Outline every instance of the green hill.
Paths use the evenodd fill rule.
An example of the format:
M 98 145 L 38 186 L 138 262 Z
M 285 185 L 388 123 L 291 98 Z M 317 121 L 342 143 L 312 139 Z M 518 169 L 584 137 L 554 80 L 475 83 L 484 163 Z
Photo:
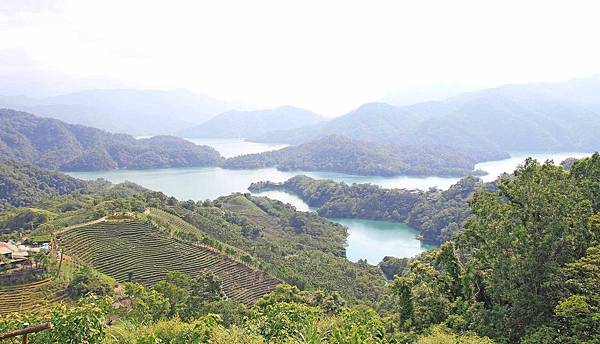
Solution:
M 134 169 L 200 166 L 216 166 L 221 160 L 220 154 L 212 148 L 205 146 L 198 146 L 188 141 L 173 136 L 159 136 L 146 139 L 136 139 L 130 135 L 109 133 L 99 129 L 66 123 L 53 119 L 39 117 L 26 113 L 2 108 L 0 112 L 0 159 L 16 159 L 28 162 L 44 168 L 59 170 L 87 170 Z
M 8 286 L 0 286 L 0 317 L 8 314 L 26 311 L 56 303 L 69 302 L 70 300 L 65 290 L 65 285 L 58 281 L 54 281 L 49 279 L 24 284 L 20 284 Z
M 136 136 L 161 135 L 172 134 L 187 127 L 200 124 L 218 114 L 228 110 L 245 108 L 243 104 L 218 100 L 204 95 L 191 92 L 184 89 L 167 90 L 129 89 L 93 89 L 39 99 L 24 97 L 0 97 L 0 108 L 4 107 L 37 114 L 41 116 L 53 118 L 66 122 L 99 128 L 112 132 L 125 133 Z

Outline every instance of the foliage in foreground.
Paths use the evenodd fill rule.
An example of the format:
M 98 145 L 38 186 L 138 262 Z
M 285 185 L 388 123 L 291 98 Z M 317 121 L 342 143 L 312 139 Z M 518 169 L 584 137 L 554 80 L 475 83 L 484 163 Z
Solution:
M 392 288 L 397 304 L 394 316 L 400 329 L 406 331 L 421 332 L 436 324 L 443 324 L 455 331 L 471 330 L 500 342 L 561 343 L 600 342 L 600 289 L 600 258 L 600 215 L 592 185 L 599 180 L 600 155 L 596 154 L 575 164 L 572 171 L 580 171 L 579 164 L 585 164 L 589 173 L 571 174 L 550 163 L 540 164 L 530 159 L 511 176 L 503 179 L 499 185 L 500 193 L 478 193 L 472 203 L 473 215 L 456 242 L 450 242 L 414 261 L 395 279 Z
M 24 323 L 35 324 L 49 322 L 54 326 L 50 329 L 29 335 L 30 343 L 63 343 L 67 344 L 92 343 L 101 343 L 105 336 L 106 327 L 105 323 L 110 307 L 110 299 L 91 296 L 90 297 L 81 299 L 76 305 L 57 305 L 48 310 L 41 309 L 37 311 L 26 313 L 13 314 L 6 316 L 0 318 L 0 334 L 22 328 Z

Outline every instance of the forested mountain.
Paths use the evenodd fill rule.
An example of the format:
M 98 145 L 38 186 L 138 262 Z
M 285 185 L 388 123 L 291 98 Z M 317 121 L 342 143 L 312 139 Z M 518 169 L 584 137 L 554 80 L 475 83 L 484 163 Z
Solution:
M 400 107 L 379 103 L 367 104 L 345 115 L 315 126 L 285 131 L 275 131 L 253 138 L 256 142 L 277 142 L 297 144 L 332 134 L 342 135 L 361 140 L 404 145 L 409 144 L 442 144 L 481 154 L 484 159 L 486 150 L 516 151 L 595 151 L 600 145 L 600 137 L 594 133 L 600 131 L 600 106 L 596 96 L 600 91 L 600 76 L 586 79 L 579 79 L 561 83 L 510 85 L 468 93 L 440 102 L 428 102 Z
M 322 122 L 324 118 L 310 111 L 290 106 L 284 106 L 274 109 L 251 111 L 229 111 L 222 113 L 207 121 L 197 126 L 190 127 L 179 132 L 178 135 L 182 137 L 193 138 L 245 138 L 260 135 L 273 130 L 279 130 L 294 129 Z
M 58 120 L 38 117 L 27 113 L 4 109 L 0 113 L 0 159 L 16 159 L 50 169 L 67 170 L 103 170 L 119 168 L 141 169 L 146 168 L 198 166 L 214 166 L 220 163 L 221 157 L 217 151 L 207 146 L 198 146 L 188 141 L 176 137 L 160 136 L 147 139 L 137 139 L 127 134 L 112 134 L 99 129 L 77 125 L 68 124 Z
M 484 183 L 479 179 L 473 176 L 465 177 L 445 191 L 434 189 L 426 191 L 402 189 L 386 189 L 370 184 L 354 184 L 350 185 L 329 180 L 318 180 L 305 176 L 295 176 L 282 183 L 264 182 L 253 183 L 248 189 L 252 192 L 259 192 L 269 190 L 283 190 L 297 195 L 310 206 L 314 208 L 319 215 L 331 218 L 355 218 L 404 222 L 419 230 L 422 240 L 428 243 L 438 245 L 448 240 L 462 228 L 470 213 L 468 201 L 477 190 L 494 190 L 494 183 Z
M 107 89 L 105 90 L 91 90 L 39 99 L 34 99 L 23 97 L 0 97 L 0 108 L 11 108 L 61 120 L 65 122 L 95 127 L 113 132 L 130 134 L 136 136 L 143 136 L 172 134 L 187 127 L 199 124 L 224 111 L 243 108 L 242 104 L 217 100 L 209 97 L 184 90 L 161 91 L 156 90 L 118 89 Z
M 64 174 L 50 171 L 25 163 L 12 160 L 0 159 L 0 211 L 4 211 L 9 208 L 14 207 L 26 207 L 53 196 L 64 195 L 86 187 L 87 182 L 73 178 Z
M 275 167 L 281 170 L 327 171 L 361 175 L 378 175 L 383 176 L 402 175 L 420 175 L 463 176 L 473 172 L 474 165 L 477 160 L 469 155 L 448 147 L 435 145 L 417 146 L 404 146 L 386 145 L 349 139 L 341 136 L 329 136 L 318 140 L 296 146 L 287 147 L 279 150 L 255 154 L 244 155 L 228 159 L 222 164 L 226 168 L 252 168 Z M 501 153 L 495 153 L 495 158 L 502 158 L 508 156 Z

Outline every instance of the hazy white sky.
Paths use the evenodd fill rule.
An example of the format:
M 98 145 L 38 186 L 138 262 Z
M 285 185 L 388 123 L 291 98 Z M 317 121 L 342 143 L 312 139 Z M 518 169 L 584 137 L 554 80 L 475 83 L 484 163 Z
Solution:
M 185 88 L 220 98 L 241 100 L 261 106 L 297 105 L 328 115 L 338 115 L 366 102 L 380 99 L 397 90 L 434 89 L 440 85 L 457 85 L 461 88 L 491 86 L 507 83 L 561 80 L 600 72 L 600 1 L 482 1 L 399 1 L 328 1 L 242 0 L 196 1 L 108 0 L 88 1 L 0 0 L 0 90 L 21 90 L 28 87 L 31 93 L 57 93 L 95 87 Z

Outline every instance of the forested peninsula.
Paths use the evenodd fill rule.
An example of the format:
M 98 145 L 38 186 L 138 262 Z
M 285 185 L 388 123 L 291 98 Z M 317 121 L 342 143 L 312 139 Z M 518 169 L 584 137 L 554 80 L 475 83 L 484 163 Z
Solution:
M 405 223 L 419 230 L 421 239 L 427 243 L 438 245 L 450 239 L 455 232 L 459 231 L 470 214 L 468 199 L 478 190 L 494 191 L 496 183 L 483 183 L 479 178 L 471 176 L 465 177 L 445 191 L 433 188 L 427 191 L 402 189 L 386 189 L 376 185 L 368 184 L 354 184 L 350 185 L 329 180 L 318 180 L 305 176 L 295 176 L 282 183 L 264 182 L 250 184 L 249 191 L 257 193 L 268 190 L 283 190 L 297 195 L 310 206 L 316 208 L 316 212 L 322 216 L 332 218 L 352 218 L 396 221 Z
M 354 140 L 342 136 L 332 135 L 300 145 L 262 153 L 243 155 L 228 159 L 223 164 L 223 168 L 242 169 L 251 169 L 273 167 L 285 171 L 318 171 L 335 172 L 359 175 L 393 176 L 398 175 L 424 176 L 428 175 L 447 176 L 463 176 L 471 174 L 482 174 L 484 171 L 474 171 L 474 166 L 479 160 L 465 152 L 441 145 L 405 146 L 390 145 Z M 508 155 L 502 154 L 498 158 L 504 158 Z

